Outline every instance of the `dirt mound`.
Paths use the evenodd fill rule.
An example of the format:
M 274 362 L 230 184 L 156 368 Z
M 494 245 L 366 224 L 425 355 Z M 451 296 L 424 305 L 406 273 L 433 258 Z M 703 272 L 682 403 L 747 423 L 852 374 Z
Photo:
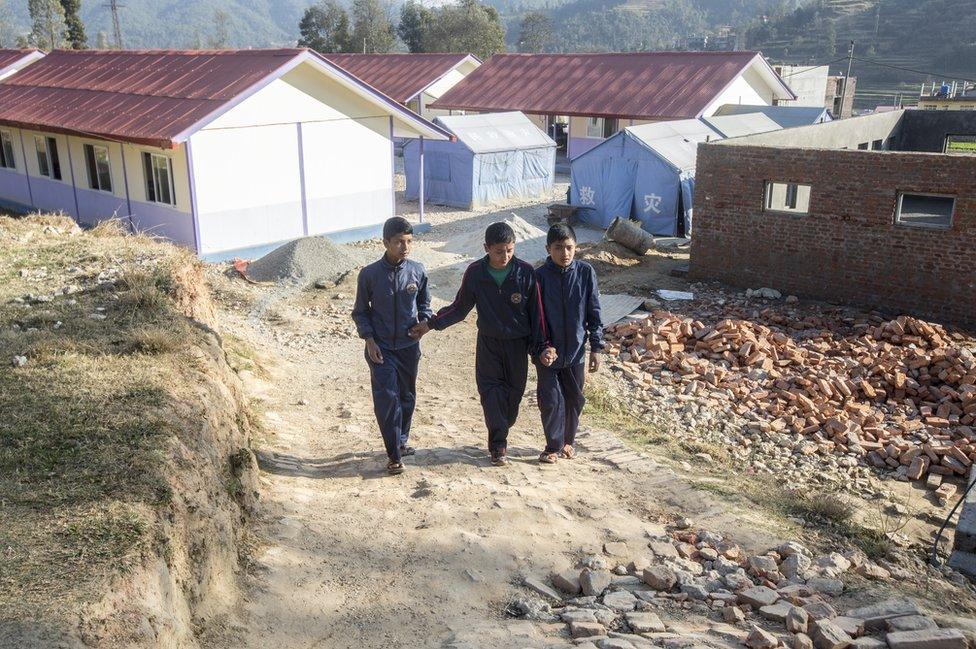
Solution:
M 516 256 L 524 260 L 532 262 L 546 258 L 545 243 L 546 233 L 542 230 L 513 213 L 510 218 L 503 220 L 513 228 L 516 238 Z M 479 230 L 462 234 L 450 239 L 444 247 L 445 251 L 459 254 L 474 259 L 484 256 L 484 230 Z
M 298 239 L 283 245 L 250 264 L 247 269 L 247 276 L 256 281 L 276 281 L 287 280 L 312 282 L 321 279 L 333 281 L 345 273 L 363 265 L 365 261 L 359 252 L 336 243 L 324 236 L 314 236 Z

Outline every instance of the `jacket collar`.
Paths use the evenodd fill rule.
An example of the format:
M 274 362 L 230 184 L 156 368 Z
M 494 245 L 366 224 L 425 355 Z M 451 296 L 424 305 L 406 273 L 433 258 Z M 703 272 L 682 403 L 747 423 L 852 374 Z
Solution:
M 393 270 L 397 268 L 404 268 L 409 260 L 409 258 L 403 261 L 396 265 L 390 263 L 386 256 L 385 251 L 381 258 L 381 261 L 385 269 L 389 270 Z
M 564 268 L 556 264 L 550 256 L 546 258 L 545 266 L 554 272 L 559 274 L 566 273 L 573 271 L 577 268 L 578 263 L 575 258 L 570 264 L 570 265 Z

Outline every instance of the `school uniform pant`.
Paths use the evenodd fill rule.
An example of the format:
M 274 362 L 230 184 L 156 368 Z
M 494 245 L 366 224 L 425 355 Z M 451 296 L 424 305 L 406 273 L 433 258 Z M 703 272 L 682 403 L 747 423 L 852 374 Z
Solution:
M 580 415 L 583 409 L 585 401 L 583 390 L 585 375 L 585 362 L 567 367 L 559 368 L 548 368 L 537 363 L 537 397 L 546 439 L 546 453 L 557 453 L 566 445 L 573 445 L 578 431 Z
M 387 454 L 390 460 L 399 462 L 401 458 L 400 449 L 407 444 L 416 401 L 416 380 L 421 353 L 419 343 L 396 351 L 380 347 L 384 363 L 378 364 L 373 362 L 366 353 L 366 358 L 370 371 L 374 413 L 383 438 Z
M 509 430 L 516 422 L 522 397 L 526 388 L 528 365 L 528 339 L 505 340 L 487 337 L 479 334 L 477 339 L 475 364 L 476 382 L 488 431 L 488 442 L 489 450 L 492 454 L 507 448 L 507 439 Z

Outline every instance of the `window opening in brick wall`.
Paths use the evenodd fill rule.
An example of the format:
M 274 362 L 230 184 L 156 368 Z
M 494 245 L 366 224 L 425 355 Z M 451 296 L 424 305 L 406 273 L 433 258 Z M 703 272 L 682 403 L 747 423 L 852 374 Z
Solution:
M 809 212 L 811 192 L 811 186 L 795 183 L 771 182 L 766 183 L 765 207 L 766 211 L 774 211 L 804 214 Z
M 875 140 L 872 142 L 871 149 L 874 150 L 883 150 L 884 148 L 884 140 L 878 139 L 880 140 Z
M 944 152 L 953 155 L 976 155 L 976 135 L 947 135 Z
M 858 144 L 858 150 L 868 150 L 869 148 L 869 143 L 865 142 L 866 143 L 862 143 Z
M 953 196 L 925 194 L 900 193 L 898 199 L 895 222 L 899 225 L 914 227 L 947 229 L 951 227 L 955 201 Z

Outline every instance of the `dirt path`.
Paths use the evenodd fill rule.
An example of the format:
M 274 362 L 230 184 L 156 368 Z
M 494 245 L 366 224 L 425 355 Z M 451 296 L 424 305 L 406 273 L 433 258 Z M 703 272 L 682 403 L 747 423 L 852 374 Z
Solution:
M 598 552 L 606 540 L 625 540 L 636 558 L 647 554 L 646 533 L 663 533 L 663 523 L 677 512 L 717 531 L 731 532 L 745 547 L 772 543 L 757 517 L 727 511 L 711 494 L 695 491 L 672 472 L 628 448 L 607 431 L 585 430 L 580 439 L 582 458 L 544 468 L 535 461 L 543 439 L 531 381 L 520 419 L 510 438 L 511 466 L 499 469 L 487 463 L 482 415 L 473 384 L 474 325 L 469 322 L 425 338 L 413 439 L 418 451 L 401 477 L 385 476 L 385 455 L 372 413 L 367 369 L 359 340 L 324 332 L 322 314 L 332 312 L 333 331 L 351 306 L 354 277 L 335 290 L 295 293 L 276 305 L 257 299 L 263 310 L 275 309 L 275 323 L 240 311 L 223 313 L 224 329 L 245 340 L 264 360 L 267 379 L 247 378 L 247 389 L 261 404 L 271 436 L 259 453 L 263 474 L 263 509 L 267 546 L 257 555 L 257 577 L 245 611 L 241 644 L 250 647 L 514 647 L 568 646 L 568 639 L 553 634 L 562 629 L 506 618 L 502 611 L 524 576 L 544 577 L 554 569 L 566 569 L 579 554 Z

